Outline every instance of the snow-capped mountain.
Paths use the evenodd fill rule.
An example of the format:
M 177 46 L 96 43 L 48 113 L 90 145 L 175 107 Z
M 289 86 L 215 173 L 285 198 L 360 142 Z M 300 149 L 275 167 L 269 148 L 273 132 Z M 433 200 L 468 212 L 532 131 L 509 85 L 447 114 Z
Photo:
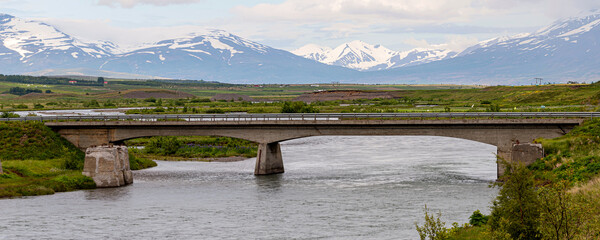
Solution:
M 0 15 L 0 74 L 39 74 L 123 76 L 129 75 L 133 77 L 145 76 L 184 79 L 199 79 L 235 83 L 309 83 L 322 82 L 389 83 L 455 83 L 512 84 L 531 83 L 531 78 L 540 77 L 546 82 L 591 81 L 600 81 L 600 19 L 600 12 L 596 11 L 591 13 L 558 21 L 533 33 L 496 38 L 481 42 L 457 54 L 447 50 L 416 49 L 404 52 L 398 52 L 357 41 L 341 45 L 333 49 L 310 45 L 297 50 L 292 53 L 274 48 L 219 30 L 156 42 L 134 50 L 126 50 L 109 42 L 84 42 L 66 34 L 47 24 L 20 19 L 9 15 Z
M 97 60 L 113 56 L 110 50 L 117 47 L 109 42 L 87 43 L 82 42 L 70 36 L 47 24 L 35 21 L 31 21 L 18 18 L 4 14 L 0 14 L 0 60 L 3 64 L 0 65 L 0 71 L 7 72 L 34 70 L 45 68 L 52 68 L 66 66 L 85 66 L 97 64 Z
M 333 49 L 312 44 L 307 45 L 293 51 L 294 54 L 326 64 L 340 66 L 363 71 L 373 71 L 421 64 L 453 57 L 456 53 L 448 50 L 438 49 L 415 49 L 403 52 L 393 51 L 380 45 L 373 45 L 360 41 L 352 41 L 352 42 L 341 45 Z
M 502 37 L 488 40 L 466 49 L 453 58 L 422 65 L 385 71 L 377 74 L 376 79 L 391 81 L 398 79 L 408 80 L 414 82 L 433 82 L 503 84 L 512 84 L 531 83 L 533 78 L 544 78 L 544 82 L 591 81 L 596 81 L 600 79 L 600 58 L 596 57 L 600 54 L 600 12 L 596 11 L 586 15 L 560 20 L 535 32 L 508 37 Z
M 118 55 L 106 61 L 100 66 L 101 70 L 176 78 L 212 80 L 234 82 L 272 82 L 333 81 L 352 75 L 355 71 L 339 67 L 335 68 L 300 57 L 286 51 L 277 49 L 219 30 L 214 30 L 203 34 L 193 34 L 180 38 L 164 40 L 124 54 Z

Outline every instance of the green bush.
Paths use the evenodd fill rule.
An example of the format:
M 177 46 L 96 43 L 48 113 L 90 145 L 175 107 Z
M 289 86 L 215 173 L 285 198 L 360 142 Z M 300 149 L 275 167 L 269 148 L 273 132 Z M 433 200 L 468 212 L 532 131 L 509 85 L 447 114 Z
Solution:
M 213 108 L 206 110 L 206 113 L 209 114 L 223 114 L 226 112 L 222 109 L 218 108 Z
M 478 227 L 486 224 L 488 220 L 488 216 L 484 215 L 478 210 L 477 210 L 473 212 L 473 213 L 469 218 L 469 224 L 473 225 L 471 226 L 476 226 Z
M 17 109 L 28 109 L 28 106 L 24 104 L 17 104 L 19 105 L 15 105 L 14 108 Z
M 83 107 L 90 108 L 99 108 L 100 106 L 99 102 L 96 100 L 94 99 L 83 103 Z
M 317 113 L 320 111 L 313 106 L 302 102 L 297 101 L 295 102 L 284 102 L 282 107 L 281 109 L 281 113 Z
M 21 117 L 17 114 L 10 112 L 2 112 L 2 114 L 0 114 L 0 118 L 18 118 Z

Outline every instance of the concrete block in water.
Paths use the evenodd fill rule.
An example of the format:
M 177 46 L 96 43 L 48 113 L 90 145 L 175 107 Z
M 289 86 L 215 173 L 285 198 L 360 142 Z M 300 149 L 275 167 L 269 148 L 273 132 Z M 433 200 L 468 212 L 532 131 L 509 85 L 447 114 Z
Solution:
M 86 149 L 86 153 L 83 174 L 92 178 L 96 184 L 97 187 L 117 187 L 127 185 L 133 183 L 133 176 L 130 169 L 129 164 L 128 149 L 124 146 L 101 146 L 97 147 L 93 147 Z

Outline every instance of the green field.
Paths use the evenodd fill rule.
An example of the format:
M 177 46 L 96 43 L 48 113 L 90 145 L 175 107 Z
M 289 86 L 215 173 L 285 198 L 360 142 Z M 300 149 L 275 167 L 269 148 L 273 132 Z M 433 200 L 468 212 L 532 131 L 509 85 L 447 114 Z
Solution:
M 395 95 L 396 99 L 378 99 L 338 100 L 312 103 L 322 113 L 347 112 L 432 112 L 451 111 L 455 112 L 472 111 L 489 111 L 492 106 L 497 106 L 500 111 L 597 111 L 600 98 L 600 84 L 584 84 L 525 86 L 494 86 L 490 87 L 450 85 L 361 85 L 353 84 L 285 85 L 240 85 L 208 83 L 204 82 L 111 80 L 105 86 L 93 86 L 30 84 L 9 82 L 0 82 L 0 102 L 0 111 L 8 111 L 42 109 L 65 109 L 135 107 L 168 107 L 181 109 L 149 113 L 183 113 L 183 107 L 187 108 L 185 113 L 207 113 L 209 108 L 217 108 L 225 112 L 271 113 L 280 112 L 283 101 L 290 101 L 303 94 L 317 91 L 338 90 L 382 91 Z M 130 98 L 126 95 L 142 91 L 191 94 L 179 99 L 161 99 L 159 103 L 151 101 L 151 97 Z M 242 102 L 206 101 L 215 95 L 229 93 L 249 96 L 257 102 Z M 29 89 L 49 90 L 53 93 L 30 94 L 21 96 L 6 93 L 13 87 Z

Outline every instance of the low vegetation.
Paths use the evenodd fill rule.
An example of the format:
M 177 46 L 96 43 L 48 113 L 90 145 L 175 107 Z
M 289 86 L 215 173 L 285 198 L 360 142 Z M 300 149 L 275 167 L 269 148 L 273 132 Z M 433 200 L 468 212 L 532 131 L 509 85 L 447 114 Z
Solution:
M 256 156 L 257 148 L 257 144 L 250 141 L 240 139 L 225 137 L 193 136 L 195 137 L 154 137 L 129 140 L 126 144 L 130 146 L 145 146 L 140 150 L 132 149 L 131 151 L 134 155 L 147 158 L 171 160 L 188 160 L 193 159 L 197 160 L 230 157 L 241 157 L 248 158 Z
M 58 192 L 95 188 L 95 184 L 92 179 L 82 174 L 84 159 L 84 153 L 41 123 L 37 122 L 0 122 L 0 159 L 4 173 L 0 175 L 0 198 L 51 194 Z M 154 162 L 147 159 L 134 157 L 129 161 L 133 170 L 156 166 Z
M 600 138 L 600 120 L 590 120 L 566 135 L 555 139 L 542 139 L 538 140 L 545 147 L 547 155 L 530 166 L 526 167 L 520 164 L 507 164 L 507 173 L 503 182 L 496 185 L 501 188 L 499 194 L 492 204 L 490 216 L 483 216 L 479 211 L 475 211 L 471 217 L 469 224 L 454 231 L 434 224 L 440 221 L 438 216 L 432 219 L 432 215 L 425 214 L 427 232 L 434 232 L 425 236 L 429 239 L 556 239 L 600 239 L 600 175 Z M 422 227 L 417 227 L 420 233 L 424 231 Z M 441 238 L 433 238 L 429 236 L 444 236 Z

